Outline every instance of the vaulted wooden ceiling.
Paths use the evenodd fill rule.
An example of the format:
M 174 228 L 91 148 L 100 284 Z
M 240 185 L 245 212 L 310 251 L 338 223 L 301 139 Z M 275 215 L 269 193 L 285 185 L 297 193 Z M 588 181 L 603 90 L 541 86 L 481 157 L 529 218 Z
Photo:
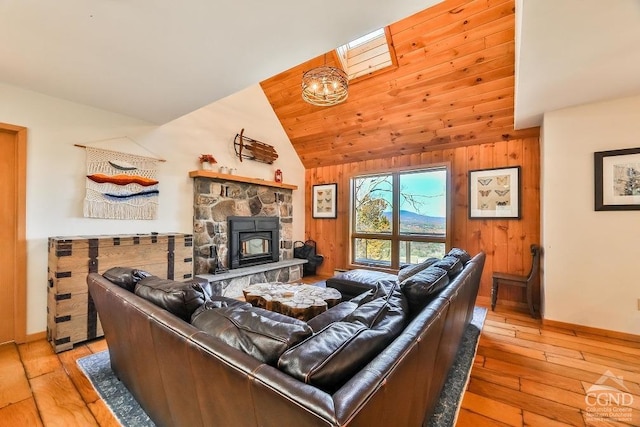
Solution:
M 335 57 L 331 54 L 320 56 L 262 82 L 261 86 L 304 165 L 308 168 L 408 154 L 453 146 L 468 145 L 538 135 L 539 128 L 514 131 L 514 35 L 515 21 L 514 0 L 446 0 L 439 4 L 391 25 L 390 31 L 398 62 L 397 68 L 351 83 L 347 102 L 331 107 L 318 107 L 305 103 L 301 97 L 301 79 L 303 72 L 326 63 L 336 66 Z

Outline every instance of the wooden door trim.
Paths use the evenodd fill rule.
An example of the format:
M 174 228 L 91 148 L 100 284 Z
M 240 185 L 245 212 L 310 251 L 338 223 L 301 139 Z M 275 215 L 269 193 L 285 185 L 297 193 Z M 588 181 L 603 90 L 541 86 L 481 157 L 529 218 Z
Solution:
M 26 299 L 27 277 L 26 273 L 27 269 L 26 264 L 27 255 L 26 244 L 26 182 L 27 128 L 4 123 L 0 123 L 0 130 L 12 132 L 15 136 L 17 173 L 16 180 L 17 185 L 16 192 L 16 236 L 15 249 L 16 259 L 14 275 L 15 279 L 14 284 L 14 311 L 15 315 L 14 330 L 14 335 L 16 343 L 22 343 L 26 341 L 26 320 L 27 304 Z

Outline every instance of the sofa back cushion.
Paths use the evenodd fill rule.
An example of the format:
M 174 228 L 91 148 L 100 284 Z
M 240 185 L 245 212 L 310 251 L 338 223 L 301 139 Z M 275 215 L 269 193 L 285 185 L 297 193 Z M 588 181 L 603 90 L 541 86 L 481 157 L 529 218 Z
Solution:
M 135 287 L 135 294 L 163 308 L 184 320 L 189 322 L 193 312 L 205 302 L 205 296 L 200 286 L 196 282 L 184 283 L 178 282 L 168 279 L 163 279 L 156 276 L 149 276 L 139 281 Z
M 398 283 L 394 281 L 381 280 L 378 285 L 380 288 L 389 289 L 389 294 L 365 303 L 361 305 L 346 317 L 344 320 L 353 323 L 357 322 L 361 323 L 369 328 L 374 328 L 385 329 L 387 324 L 405 320 L 408 316 L 408 306 L 406 297 L 400 291 Z
M 134 292 L 136 284 L 141 280 L 147 277 L 151 276 L 151 274 L 145 271 L 129 267 L 112 267 L 102 274 L 106 279 L 119 286 L 132 292 Z
M 410 309 L 411 314 L 414 315 L 418 312 L 439 292 L 449 283 L 449 279 L 448 272 L 442 268 L 432 265 L 426 269 L 410 277 L 401 283 L 400 287 L 407 299 Z
M 336 390 L 353 375 L 361 369 L 400 334 L 408 317 L 406 299 L 396 288 L 386 297 L 381 297 L 360 306 L 341 321 L 332 323 L 302 342 L 283 353 L 278 362 L 278 368 L 299 380 L 315 386 L 330 393 Z
M 191 323 L 198 328 L 231 346 L 248 354 L 265 363 L 275 365 L 281 354 L 293 345 L 312 335 L 313 331 L 305 322 L 291 317 L 259 308 L 248 306 L 232 305 L 232 306 L 200 310 L 194 314 Z
M 447 254 L 448 256 L 452 256 L 458 258 L 462 262 L 463 266 L 467 264 L 471 259 L 471 257 L 469 253 L 462 249 L 458 248 L 452 248 Z
M 317 332 L 334 322 L 342 321 L 345 317 L 353 312 L 358 306 L 357 302 L 349 301 L 344 301 L 314 317 L 307 321 L 308 324 L 314 332 Z
M 399 270 L 397 278 L 398 282 L 402 282 L 412 276 L 427 268 L 439 260 L 436 258 L 428 258 L 428 259 L 420 263 L 412 265 L 409 265 Z
M 228 297 L 220 296 L 214 296 L 207 299 L 205 303 L 195 310 L 192 315 L 191 320 L 196 316 L 203 310 L 208 310 L 216 308 L 228 307 L 241 308 L 248 308 L 252 306 L 251 304 L 237 299 Z
M 463 270 L 464 266 L 462 262 L 459 258 L 450 255 L 446 255 L 446 256 L 434 263 L 433 266 L 441 268 L 447 271 L 450 280 L 451 279 L 456 276 Z

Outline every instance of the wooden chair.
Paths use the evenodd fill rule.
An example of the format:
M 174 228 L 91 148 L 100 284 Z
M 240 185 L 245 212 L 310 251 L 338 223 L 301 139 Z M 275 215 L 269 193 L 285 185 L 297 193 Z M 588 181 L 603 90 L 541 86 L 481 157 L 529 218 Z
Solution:
M 538 245 L 532 244 L 531 247 L 532 261 L 531 270 L 527 276 L 521 276 L 498 272 L 493 272 L 493 278 L 491 296 L 491 309 L 494 310 L 497 300 L 499 285 L 501 284 L 521 287 L 526 289 L 526 295 L 528 307 L 532 317 L 536 318 L 537 316 L 534 306 L 533 299 L 533 287 L 535 280 L 539 274 L 541 249 Z

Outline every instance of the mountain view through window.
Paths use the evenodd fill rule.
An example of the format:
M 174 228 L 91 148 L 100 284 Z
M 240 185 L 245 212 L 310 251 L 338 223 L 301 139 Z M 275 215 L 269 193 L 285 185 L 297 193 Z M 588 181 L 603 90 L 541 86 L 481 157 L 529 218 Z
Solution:
M 374 266 L 396 268 L 406 264 L 418 263 L 430 257 L 440 257 L 444 255 L 447 230 L 447 170 L 443 167 L 425 170 L 411 171 L 357 177 L 353 179 L 353 222 L 352 231 L 353 263 Z

